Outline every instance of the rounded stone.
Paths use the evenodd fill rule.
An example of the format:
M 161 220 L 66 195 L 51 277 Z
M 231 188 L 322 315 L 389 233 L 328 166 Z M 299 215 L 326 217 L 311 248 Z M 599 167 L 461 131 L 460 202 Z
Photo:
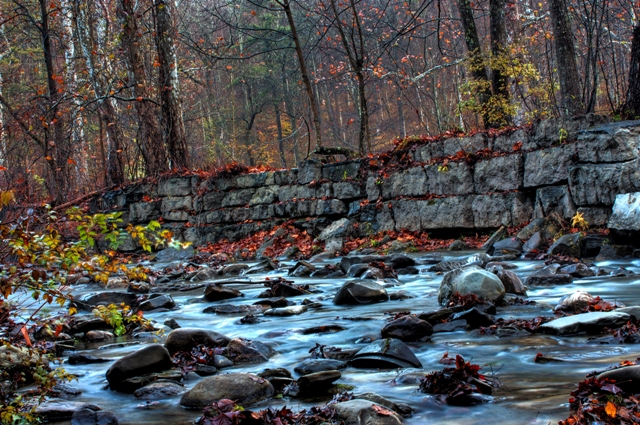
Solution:
M 171 355 L 179 351 L 190 351 L 195 345 L 204 344 L 210 346 L 224 346 L 228 344 L 231 339 L 217 332 L 209 330 L 196 328 L 180 328 L 174 330 L 169 333 L 165 341 L 165 347 Z
M 153 344 L 134 352 L 119 359 L 107 370 L 106 375 L 110 388 L 121 391 L 126 390 L 123 386 L 124 381 L 129 378 L 142 375 L 171 369 L 172 363 L 170 355 L 166 348 L 158 344 Z
M 333 300 L 334 304 L 338 305 L 347 304 L 363 304 L 387 301 L 389 296 L 383 286 L 373 281 L 359 280 L 352 280 L 345 283 L 336 294 Z
M 218 375 L 205 378 L 197 384 L 189 391 L 183 395 L 179 405 L 189 408 L 202 408 L 222 399 L 230 399 L 235 401 L 239 405 L 245 407 L 274 396 L 274 388 L 268 380 L 252 374 L 246 373 L 236 373 L 232 374 Z
M 454 294 L 467 295 L 472 294 L 486 301 L 490 301 L 494 303 L 501 300 L 505 295 L 505 287 L 499 278 L 494 274 L 475 266 L 462 268 L 453 270 L 447 273 L 443 278 L 439 289 L 438 302 L 444 306 Z

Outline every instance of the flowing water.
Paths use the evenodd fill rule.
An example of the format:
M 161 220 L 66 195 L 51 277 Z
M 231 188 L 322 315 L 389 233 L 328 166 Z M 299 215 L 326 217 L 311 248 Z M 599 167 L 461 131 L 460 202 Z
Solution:
M 423 369 L 378 370 L 346 368 L 338 382 L 356 386 L 354 392 L 375 392 L 397 402 L 407 403 L 414 408 L 413 416 L 404 420 L 406 424 L 542 424 L 555 423 L 569 415 L 568 398 L 573 388 L 588 373 L 627 359 L 632 360 L 640 356 L 640 347 L 633 345 L 608 345 L 589 342 L 587 336 L 561 337 L 537 334 L 504 338 L 461 330 L 454 332 L 434 334 L 429 342 L 408 343 L 422 364 Z M 429 266 L 419 266 L 420 275 L 400 275 L 402 284 L 387 291 L 404 290 L 415 298 L 361 306 L 335 306 L 331 299 L 346 279 L 291 278 L 298 284 L 311 284 L 318 292 L 306 297 L 321 302 L 323 307 L 290 317 L 261 317 L 262 321 L 255 324 L 237 324 L 242 315 L 203 314 L 204 308 L 214 303 L 202 301 L 202 290 L 172 293 L 179 309 L 167 312 L 147 313 L 146 317 L 161 323 L 172 317 L 182 326 L 211 329 L 229 336 L 257 340 L 273 346 L 278 353 L 267 363 L 236 366 L 219 372 L 259 372 L 266 368 L 284 367 L 290 370 L 309 356 L 309 351 L 318 343 L 345 348 L 364 347 L 368 341 L 380 338 L 380 330 L 392 313 L 409 311 L 416 313 L 438 309 L 437 294 L 442 276 L 426 271 Z M 63 365 L 67 371 L 79 377 L 72 385 L 82 390 L 82 395 L 73 400 L 97 404 L 104 410 L 113 412 L 123 424 L 189 424 L 201 413 L 179 407 L 180 395 L 149 405 L 129 394 L 119 393 L 106 389 L 105 373 L 111 362 L 87 365 Z M 427 373 L 444 368 L 439 361 L 445 352 L 462 355 L 466 359 L 483 366 L 482 373 L 496 376 L 502 384 L 487 403 L 469 407 L 454 407 L 436 403 L 432 397 L 418 391 L 417 379 Z M 571 285 L 529 288 L 528 299 L 536 301 L 536 305 L 520 305 L 498 308 L 497 318 L 532 318 L 539 315 L 552 315 L 551 310 L 560 297 L 580 289 L 609 301 L 617 301 L 629 305 L 640 305 L 640 286 L 634 277 L 605 277 L 575 279 Z M 100 349 L 101 344 L 86 344 L 77 352 L 102 357 L 116 358 L 140 349 L 141 344 L 106 350 Z M 268 400 L 254 408 L 286 405 L 296 410 L 326 402 L 329 398 L 305 400 L 284 398 Z M 231 304 L 253 304 L 264 286 L 248 285 L 232 285 L 246 296 L 224 302 Z M 320 325 L 339 325 L 347 329 L 337 333 L 304 335 L 300 330 Z M 529 273 L 543 265 L 537 261 L 516 261 L 516 272 L 523 281 Z M 623 267 L 640 273 L 640 261 L 620 261 L 595 264 L 602 267 Z M 566 361 L 540 364 L 533 361 L 538 352 Z M 266 277 L 286 276 L 285 269 L 265 274 L 251 275 L 251 280 L 262 280 Z M 184 384 L 187 389 L 193 387 L 201 378 L 191 372 Z M 154 343 L 154 339 L 121 339 L 116 341 L 138 341 L 142 344 Z M 305 296 L 289 298 L 300 305 Z M 474 252 L 461 252 L 456 257 L 470 256 Z

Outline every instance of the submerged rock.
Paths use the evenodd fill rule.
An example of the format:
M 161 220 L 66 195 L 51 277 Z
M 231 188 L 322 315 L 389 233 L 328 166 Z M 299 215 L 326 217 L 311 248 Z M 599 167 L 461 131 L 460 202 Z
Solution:
M 178 351 L 190 351 L 195 345 L 203 344 L 214 347 L 225 346 L 229 343 L 230 339 L 226 336 L 214 331 L 204 329 L 192 328 L 179 328 L 170 332 L 165 341 L 165 347 L 171 355 Z
M 236 289 L 214 284 L 209 284 L 211 285 L 207 285 L 204 291 L 204 298 L 209 301 L 217 301 L 239 297 L 244 296 L 240 291 Z
M 360 399 L 354 399 L 349 401 L 337 403 L 333 406 L 338 417 L 343 420 L 345 425 L 402 425 L 402 418 L 396 413 L 387 409 L 380 405 L 371 401 Z M 390 413 L 382 415 L 378 413 L 381 409 Z
M 234 374 L 217 375 L 205 378 L 194 386 L 194 387 L 182 396 L 180 403 L 181 406 L 189 408 L 202 408 L 222 399 L 230 399 L 235 401 L 239 405 L 248 406 L 268 398 L 274 396 L 274 389 L 272 385 L 268 380 L 252 374 L 246 373 L 232 373 Z
M 386 338 L 374 342 L 363 348 L 355 354 L 351 361 L 352 366 L 360 368 L 407 368 L 414 367 L 419 368 L 423 366 L 408 346 L 398 339 L 390 338 Z
M 381 331 L 382 338 L 395 338 L 404 341 L 416 341 L 430 336 L 433 332 L 432 326 L 426 321 L 420 319 L 414 315 L 405 315 L 386 324 Z
M 541 332 L 559 335 L 573 335 L 582 333 L 593 334 L 597 334 L 602 332 L 604 328 L 617 328 L 627 323 L 630 318 L 629 314 L 612 311 L 610 312 L 592 312 L 565 317 L 553 320 L 542 325 L 539 328 Z
M 346 368 L 347 364 L 343 361 L 330 359 L 307 359 L 297 365 L 293 370 L 301 376 L 329 370 L 337 370 Z
M 345 283 L 336 294 L 333 300 L 334 304 L 340 305 L 345 304 L 365 304 L 379 302 L 383 302 L 388 300 L 388 295 L 383 286 L 375 282 L 364 280 L 352 280 Z
M 138 389 L 134 392 L 134 396 L 139 399 L 146 400 L 156 400 L 171 397 L 186 391 L 183 386 L 173 382 L 155 382 Z

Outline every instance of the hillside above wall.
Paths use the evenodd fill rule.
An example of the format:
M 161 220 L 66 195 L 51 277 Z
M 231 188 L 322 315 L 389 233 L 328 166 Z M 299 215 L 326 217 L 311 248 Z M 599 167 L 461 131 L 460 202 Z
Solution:
M 295 225 L 316 236 L 331 223 L 343 218 L 349 219 L 345 231 L 363 234 L 388 230 L 424 231 L 456 237 L 462 234 L 524 224 L 535 218 L 556 214 L 568 220 L 580 211 L 591 226 L 606 226 L 617 194 L 640 191 L 638 152 L 640 140 L 640 121 L 609 122 L 603 116 L 589 115 L 581 118 L 544 120 L 530 127 L 510 131 L 478 133 L 471 136 L 405 139 L 390 153 L 363 159 L 334 163 L 324 163 L 317 159 L 306 160 L 293 169 L 220 177 L 193 175 L 163 176 L 157 182 L 135 183 L 124 188 L 106 193 L 94 201 L 94 209 L 123 211 L 124 222 L 141 223 L 159 219 L 180 238 L 199 246 L 224 239 L 237 240 L 260 230 L 267 230 L 286 221 L 295 220 Z

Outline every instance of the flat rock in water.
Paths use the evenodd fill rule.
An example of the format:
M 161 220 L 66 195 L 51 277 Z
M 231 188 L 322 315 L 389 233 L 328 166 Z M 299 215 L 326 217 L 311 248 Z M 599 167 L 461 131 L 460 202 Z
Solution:
M 169 333 L 165 341 L 165 346 L 171 355 L 178 351 L 190 351 L 195 345 L 204 344 L 210 346 L 226 346 L 230 340 L 227 336 L 211 330 L 195 328 L 180 328 L 174 330 Z
M 541 332 L 559 335 L 573 335 L 581 333 L 594 334 L 598 334 L 605 328 L 617 328 L 627 323 L 630 318 L 629 314 L 613 311 L 609 312 L 592 312 L 565 317 L 553 320 L 542 325 L 539 328 Z
M 125 292 L 104 292 L 96 294 L 96 293 L 87 294 L 73 301 L 73 303 L 77 305 L 81 308 L 90 311 L 99 305 L 107 306 L 110 304 L 120 305 L 122 303 L 130 307 L 134 306 L 137 300 L 138 296 L 137 294 Z
M 146 400 L 156 400 L 171 397 L 186 391 L 183 386 L 172 382 L 155 382 L 138 389 L 134 392 L 134 396 L 139 399 Z
M 211 306 L 204 309 L 202 313 L 213 313 L 222 315 L 231 314 L 241 314 L 245 315 L 247 314 L 262 313 L 270 307 L 261 304 L 257 304 L 255 305 L 227 305 Z
M 189 408 L 202 408 L 222 399 L 230 399 L 243 406 L 248 406 L 273 396 L 274 394 L 274 388 L 268 380 L 252 374 L 246 373 L 235 373 L 231 374 L 217 375 L 205 378 L 198 383 L 189 391 L 183 395 L 179 405 Z
M 227 355 L 236 363 L 257 363 L 264 362 L 277 353 L 271 347 L 258 341 L 251 341 L 240 338 L 233 338 L 227 346 Z
M 171 309 L 176 306 L 175 302 L 171 296 L 172 295 L 164 294 L 149 299 L 141 303 L 138 308 L 142 311 L 150 311 L 155 310 L 161 308 Z
M 404 341 L 416 341 L 430 336 L 433 332 L 432 326 L 427 321 L 419 319 L 414 315 L 405 315 L 386 324 L 381 331 L 382 338 L 395 338 Z
M 527 277 L 525 281 L 525 286 L 543 286 L 560 285 L 572 283 L 574 278 L 568 274 L 556 274 L 552 273 L 549 269 L 543 269 Z
M 132 389 L 123 382 L 129 378 L 146 374 L 163 371 L 169 369 L 173 366 L 169 352 L 166 348 L 158 344 L 154 344 L 145 347 L 135 352 L 118 359 L 106 372 L 106 377 L 109 383 L 110 388 L 116 390 L 126 392 L 133 392 L 136 388 Z
M 338 370 L 326 370 L 305 375 L 299 378 L 297 382 L 301 393 L 308 394 L 319 392 L 323 392 L 342 376 Z
M 384 287 L 376 282 L 363 280 L 350 280 L 343 285 L 336 294 L 333 300 L 334 304 L 340 305 L 347 304 L 363 304 L 379 302 L 383 302 L 388 300 L 388 294 Z
M 53 399 L 44 402 L 36 407 L 36 413 L 44 419 L 49 421 L 64 420 L 69 420 L 73 416 L 74 412 L 85 408 L 97 411 L 101 408 L 95 405 L 81 402 L 77 402 L 58 399 Z
M 327 325 L 325 326 L 317 326 L 309 328 L 303 329 L 300 333 L 307 335 L 311 334 L 334 333 L 346 330 L 347 329 L 339 325 Z
M 402 425 L 402 418 L 396 413 L 376 403 L 367 400 L 359 399 L 354 399 L 349 401 L 333 404 L 337 417 L 343 420 L 345 425 Z M 389 413 L 384 415 L 377 413 L 382 410 Z
M 185 248 L 176 248 L 170 247 L 157 252 L 155 259 L 158 262 L 186 261 L 190 260 L 195 255 L 195 251 L 193 246 L 189 246 Z
M 433 326 L 433 333 L 452 332 L 457 330 L 466 329 L 468 323 L 463 319 L 458 319 L 460 320 L 455 320 L 443 323 L 437 324 Z
M 265 311 L 264 314 L 266 316 L 289 316 L 302 314 L 308 310 L 308 307 L 305 305 L 299 305 L 295 306 L 291 306 L 279 308 L 272 308 Z
M 219 285 L 211 284 L 207 285 L 204 291 L 204 298 L 209 301 L 217 301 L 239 297 L 244 295 L 237 289 Z
M 301 376 L 329 370 L 338 370 L 346 368 L 347 364 L 343 361 L 330 359 L 307 359 L 297 365 L 293 370 Z
M 408 346 L 398 339 L 390 338 L 386 338 L 374 342 L 363 348 L 355 354 L 351 361 L 351 366 L 362 368 L 407 368 L 414 367 L 419 368 L 423 366 Z

